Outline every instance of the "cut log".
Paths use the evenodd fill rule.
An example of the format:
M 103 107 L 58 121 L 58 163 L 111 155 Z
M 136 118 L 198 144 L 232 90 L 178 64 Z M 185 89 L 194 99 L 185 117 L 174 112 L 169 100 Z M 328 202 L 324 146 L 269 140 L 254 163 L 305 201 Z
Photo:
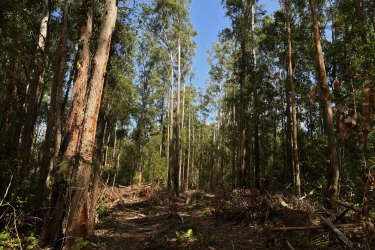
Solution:
M 334 232 L 339 239 L 347 246 L 350 248 L 354 247 L 353 246 L 353 244 L 337 227 L 329 220 L 320 215 L 318 215 L 318 216 L 323 223 L 333 232 Z
M 269 231 L 305 231 L 323 229 L 327 229 L 326 226 L 322 225 L 312 225 L 314 226 L 298 227 L 276 227 L 268 228 Z M 336 225 L 336 227 L 341 228 L 350 228 L 361 227 L 361 224 L 356 223 L 354 224 L 342 224 Z

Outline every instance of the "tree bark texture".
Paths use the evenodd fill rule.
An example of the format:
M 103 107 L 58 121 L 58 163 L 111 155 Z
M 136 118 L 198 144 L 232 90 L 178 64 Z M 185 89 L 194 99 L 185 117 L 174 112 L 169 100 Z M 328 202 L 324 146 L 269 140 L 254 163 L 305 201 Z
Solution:
M 71 201 L 71 209 L 67 217 L 66 240 L 64 248 L 70 249 L 77 237 L 86 237 L 88 234 L 88 214 L 89 210 L 88 203 L 88 189 L 90 178 L 92 159 L 95 140 L 97 122 L 102 95 L 104 81 L 109 55 L 112 35 L 115 26 L 117 14 L 117 0 L 106 0 L 104 7 L 102 21 L 100 28 L 100 33 L 98 39 L 98 46 L 92 64 L 92 74 L 89 83 L 90 88 L 88 92 L 86 107 L 84 115 L 83 129 L 81 139 L 79 151 L 80 156 L 78 162 L 78 168 L 74 178 L 75 188 L 72 194 Z
M 317 15 L 315 9 L 314 0 L 309 0 L 312 18 L 313 20 L 313 29 L 314 37 L 316 48 L 318 64 L 319 72 L 319 76 L 322 99 L 324 105 L 326 128 L 326 132 L 328 139 L 328 144 L 330 156 L 330 164 L 328 178 L 327 197 L 329 200 L 328 208 L 336 211 L 337 205 L 338 194 L 339 176 L 339 165 L 337 152 L 336 145 L 336 141 L 334 131 L 334 123 L 332 106 L 330 98 L 331 95 L 330 92 L 327 79 L 327 75 L 325 66 L 320 37 Z

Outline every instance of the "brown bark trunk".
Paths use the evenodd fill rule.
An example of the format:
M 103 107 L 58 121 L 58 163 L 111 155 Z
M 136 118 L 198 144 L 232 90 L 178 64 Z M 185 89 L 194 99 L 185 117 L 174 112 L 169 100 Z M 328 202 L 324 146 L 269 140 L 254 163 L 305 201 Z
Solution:
M 60 149 L 60 155 L 64 157 L 63 161 L 61 165 L 64 169 L 59 169 L 59 178 L 55 183 L 52 191 L 51 200 L 51 207 L 47 221 L 43 229 L 41 240 L 42 244 L 47 244 L 59 242 L 61 245 L 60 239 L 62 235 L 62 223 L 68 207 L 68 200 L 70 197 L 71 188 L 68 187 L 68 183 L 71 181 L 73 170 L 74 160 L 79 139 L 78 136 L 82 130 L 82 122 L 85 105 L 84 100 L 86 92 L 88 74 L 89 70 L 90 48 L 90 41 L 92 28 L 93 8 L 91 0 L 86 0 L 83 4 L 83 9 L 87 11 L 87 17 L 86 22 L 82 27 L 80 40 L 81 42 L 81 46 L 79 50 L 80 65 L 75 78 L 75 82 L 70 113 L 66 127 L 66 135 Z M 70 0 L 65 0 L 65 7 L 69 9 Z
M 112 35 L 115 25 L 117 14 L 117 0 L 106 0 L 103 11 L 103 16 L 98 39 L 98 45 L 97 50 L 93 59 L 92 68 L 92 74 L 89 83 L 90 89 L 88 93 L 83 125 L 80 147 L 80 155 L 78 163 L 78 168 L 75 179 L 76 189 L 73 193 L 71 199 L 71 209 L 67 217 L 66 240 L 64 248 L 69 249 L 73 246 L 74 242 L 77 237 L 86 237 L 88 234 L 88 189 L 90 177 L 97 122 L 102 94 L 104 81 L 108 60 Z
M 91 234 L 94 230 L 96 214 L 97 204 L 99 193 L 99 187 L 101 168 L 103 161 L 103 152 L 105 137 L 106 120 L 107 96 L 109 84 L 108 81 L 109 81 L 107 76 L 104 85 L 102 99 L 99 114 L 98 123 L 97 128 L 98 126 L 97 146 L 96 151 L 96 160 L 93 166 L 93 176 L 91 193 L 90 202 L 90 206 L 88 222 L 88 233 Z
M 335 210 L 337 209 L 338 190 L 339 180 L 339 172 L 338 159 L 334 129 L 333 113 L 332 106 L 330 98 L 330 92 L 327 80 L 326 70 L 325 66 L 320 37 L 317 14 L 316 13 L 314 4 L 314 0 L 309 0 L 312 18 L 313 20 L 313 30 L 315 43 L 316 47 L 319 72 L 320 83 L 322 99 L 324 105 L 326 128 L 326 132 L 328 139 L 328 144 L 330 155 L 330 163 L 328 181 L 327 193 L 327 197 L 329 200 L 328 208 Z
M 81 131 L 82 133 L 82 124 L 84 116 L 85 101 L 90 64 L 90 42 L 92 33 L 93 19 L 93 0 L 85 0 L 82 5 L 84 10 L 86 10 L 86 21 L 82 26 L 80 38 L 80 46 L 78 54 L 78 61 L 79 67 L 77 70 L 74 81 L 74 85 L 72 95 L 72 100 L 69 115 L 66 126 L 65 136 L 61 146 L 60 153 L 66 157 L 69 160 L 76 155 L 78 147 Z

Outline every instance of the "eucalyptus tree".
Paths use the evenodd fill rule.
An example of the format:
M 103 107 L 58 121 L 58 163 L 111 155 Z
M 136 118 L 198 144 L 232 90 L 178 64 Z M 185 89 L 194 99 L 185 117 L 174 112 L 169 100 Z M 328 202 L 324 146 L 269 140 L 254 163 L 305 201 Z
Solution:
M 102 95 L 104 79 L 107 65 L 112 34 L 115 26 L 117 11 L 117 2 L 113 0 L 107 0 L 104 5 L 102 21 L 98 38 L 98 45 L 91 66 L 91 74 L 88 83 L 90 87 L 85 98 L 87 102 L 78 104 L 77 107 L 83 115 L 83 120 L 82 125 L 76 124 L 80 130 L 80 137 L 78 146 L 73 147 L 74 154 L 71 156 L 63 154 L 65 163 L 60 164 L 59 174 L 61 179 L 54 187 L 52 195 L 52 204 L 46 224 L 43 230 L 43 238 L 44 243 L 51 243 L 56 241 L 59 237 L 62 231 L 62 222 L 65 216 L 67 221 L 66 233 L 67 237 L 64 243 L 64 247 L 68 249 L 72 247 L 76 237 L 86 237 L 88 233 L 88 213 L 89 209 L 88 198 L 88 188 L 90 180 L 91 168 L 98 115 Z M 65 186 L 68 181 L 75 187 L 75 192 Z M 71 144 L 75 144 L 75 139 L 67 141 L 68 145 L 63 145 L 64 149 Z M 68 165 L 73 166 L 64 166 L 68 169 L 61 169 L 62 165 Z M 72 158 L 78 154 L 77 160 Z M 68 149 L 61 152 L 70 152 Z M 72 108 L 71 114 L 75 111 Z
M 168 174 L 168 188 L 170 188 L 172 183 L 172 175 L 173 177 L 173 185 L 175 194 L 179 195 L 179 186 L 181 151 L 180 139 L 181 121 L 181 112 L 180 108 L 181 102 L 181 82 L 183 72 L 189 72 L 185 69 L 189 63 L 194 46 L 191 39 L 195 32 L 193 31 L 191 21 L 190 23 L 188 8 L 191 1 L 185 0 L 155 0 L 149 5 L 145 5 L 144 10 L 145 21 L 147 29 L 157 40 L 159 44 L 163 47 L 169 58 L 170 68 L 170 81 L 169 116 L 170 123 L 169 127 Z M 175 100 L 174 95 L 175 81 L 177 76 L 177 86 L 176 115 L 174 115 L 174 104 Z M 176 65 L 177 67 L 177 75 L 175 72 Z
M 227 10 L 226 15 L 231 19 L 233 35 L 238 42 L 239 46 L 237 64 L 237 72 L 239 87 L 239 147 L 238 180 L 237 186 L 245 186 L 246 178 L 245 180 L 246 158 L 246 146 L 245 144 L 247 136 L 245 122 L 246 112 L 245 108 L 250 96 L 246 95 L 246 94 L 249 89 L 249 75 L 253 61 L 249 47 L 249 43 L 252 39 L 251 24 L 252 6 L 256 1 L 237 0 L 239 1 L 226 0 L 228 1 L 222 1 Z
M 339 182 L 339 166 L 335 135 L 334 132 L 334 120 L 331 99 L 330 101 L 331 96 L 328 83 L 327 76 L 321 42 L 320 35 L 318 20 L 315 7 L 314 0 L 309 0 L 311 12 L 311 14 L 313 21 L 313 29 L 314 39 L 316 47 L 316 51 L 318 67 L 319 71 L 319 79 L 321 82 L 319 86 L 321 93 L 325 112 L 326 132 L 328 139 L 328 144 L 330 155 L 330 164 L 328 182 L 328 191 L 329 207 L 334 210 L 336 210 L 337 206 Z
M 216 123 L 213 142 L 215 148 L 213 158 L 211 180 L 210 185 L 211 189 L 220 185 L 224 188 L 224 154 L 225 130 L 227 111 L 225 100 L 227 94 L 227 90 L 232 73 L 233 61 L 232 57 L 233 53 L 233 45 L 231 40 L 222 37 L 219 42 L 214 43 L 210 52 L 209 50 L 209 56 L 208 61 L 210 65 L 210 85 L 207 90 L 207 93 L 212 99 L 211 103 L 216 113 L 215 123 Z

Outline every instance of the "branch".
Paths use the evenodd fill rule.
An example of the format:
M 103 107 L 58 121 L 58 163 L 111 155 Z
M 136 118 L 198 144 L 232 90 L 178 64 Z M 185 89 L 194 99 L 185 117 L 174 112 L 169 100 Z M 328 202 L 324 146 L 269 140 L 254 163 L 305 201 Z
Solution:
M 354 247 L 353 246 L 353 242 L 348 239 L 331 221 L 327 219 L 320 215 L 318 215 L 318 216 L 323 223 L 333 232 L 334 232 L 339 239 L 347 246 L 350 248 Z
M 12 182 L 13 176 L 13 174 L 12 174 L 7 188 L 3 198 L 0 202 L 0 207 L 1 207 L 8 193 Z

